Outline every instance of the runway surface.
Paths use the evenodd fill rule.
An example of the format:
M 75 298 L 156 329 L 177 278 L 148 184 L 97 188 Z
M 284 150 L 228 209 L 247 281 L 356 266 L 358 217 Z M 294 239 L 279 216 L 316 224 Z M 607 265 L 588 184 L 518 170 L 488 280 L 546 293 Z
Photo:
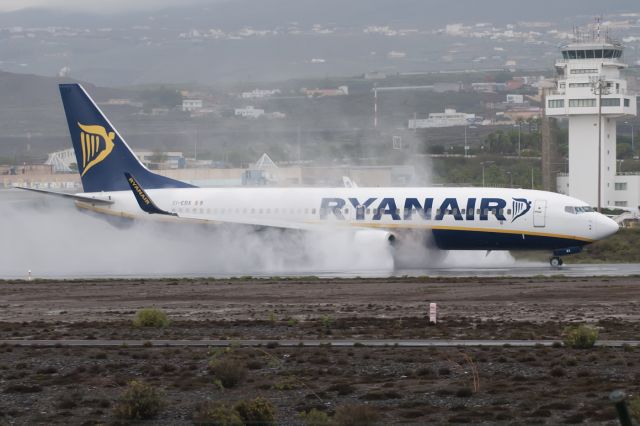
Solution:
M 268 347 L 320 347 L 324 346 L 339 347 L 403 347 L 410 348 L 433 347 L 503 347 L 507 346 L 520 347 L 528 347 L 551 346 L 561 344 L 558 340 L 437 340 L 430 339 L 426 340 L 367 339 L 363 340 L 352 339 L 344 340 L 182 340 L 100 340 L 96 339 L 82 340 L 0 340 L 0 345 L 32 346 L 37 347 L 172 347 Z M 624 345 L 639 346 L 640 340 L 603 340 L 595 342 L 595 346 L 604 347 L 620 347 Z
M 423 269 L 402 269 L 393 271 L 372 269 L 362 270 L 319 270 L 299 271 L 289 274 L 278 271 L 238 271 L 238 273 L 212 274 L 188 274 L 182 273 L 178 275 L 149 273 L 143 274 L 71 274 L 47 273 L 39 276 L 37 271 L 32 272 L 33 279 L 118 279 L 199 278 L 226 279 L 236 277 L 268 278 L 277 277 L 360 278 L 417 277 L 549 277 L 557 276 L 574 277 L 640 276 L 640 264 L 566 264 L 561 267 L 550 267 L 547 263 L 521 262 L 506 266 L 478 267 L 447 267 Z M 27 279 L 27 271 L 21 275 L 11 274 L 4 276 L 0 276 L 0 280 Z

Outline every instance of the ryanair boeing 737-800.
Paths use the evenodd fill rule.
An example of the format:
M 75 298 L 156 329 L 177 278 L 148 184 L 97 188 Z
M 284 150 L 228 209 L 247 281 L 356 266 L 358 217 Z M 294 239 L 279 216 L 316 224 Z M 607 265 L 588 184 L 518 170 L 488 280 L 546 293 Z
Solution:
M 118 132 L 82 87 L 77 84 L 62 84 L 60 90 L 84 191 L 78 194 L 65 194 L 36 190 L 74 199 L 78 208 L 118 217 L 135 218 L 151 215 L 173 221 L 201 221 L 215 224 L 304 231 L 346 229 L 396 244 L 412 235 L 429 236 L 424 240 L 443 250 L 546 250 L 553 253 L 549 261 L 554 267 L 563 264 L 560 256 L 579 252 L 586 245 L 614 234 L 619 229 L 615 221 L 595 211 L 582 201 L 556 193 L 532 190 L 497 188 L 391 188 L 200 188 L 153 173 L 140 162 Z

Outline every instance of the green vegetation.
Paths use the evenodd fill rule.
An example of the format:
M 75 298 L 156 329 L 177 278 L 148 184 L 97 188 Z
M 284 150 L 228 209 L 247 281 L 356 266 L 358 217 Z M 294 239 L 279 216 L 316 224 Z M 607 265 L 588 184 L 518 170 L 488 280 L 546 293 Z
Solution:
M 640 396 L 636 396 L 630 400 L 628 405 L 631 416 L 637 420 L 638 421 L 640 421 Z
M 182 97 L 178 90 L 161 86 L 159 87 L 145 90 L 140 93 L 140 98 L 143 103 L 143 109 L 145 112 L 149 112 L 154 108 L 165 108 L 170 109 L 182 104 Z
M 263 398 L 259 397 L 252 400 L 246 400 L 240 401 L 234 405 L 230 405 L 225 402 L 207 402 L 198 406 L 193 415 L 193 421 L 195 425 L 220 426 L 240 426 L 244 425 L 269 426 L 275 424 L 276 414 L 275 408 L 270 402 Z
M 243 426 L 244 423 L 238 412 L 234 407 L 223 402 L 208 402 L 198 406 L 195 411 L 193 417 L 193 423 L 197 426 Z
M 238 360 L 225 358 L 223 359 L 213 359 L 209 361 L 209 368 L 213 373 L 218 384 L 224 388 L 232 388 L 238 385 L 246 377 L 247 369 L 244 362 Z
M 246 425 L 266 426 L 275 425 L 276 412 L 275 407 L 267 400 L 261 397 L 254 398 L 256 399 L 242 401 L 237 404 L 235 408 Z
M 576 349 L 587 349 L 593 347 L 598 337 L 598 331 L 596 327 L 588 325 L 573 325 L 566 328 L 564 332 L 564 337 L 563 341 L 565 346 Z
M 134 380 L 130 382 L 117 403 L 114 410 L 117 417 L 133 420 L 138 420 L 155 418 L 164 406 L 164 393 L 160 390 L 142 381 Z
M 301 412 L 298 416 L 305 426 L 332 426 L 333 422 L 327 413 L 314 408 L 307 412 Z
M 166 314 L 162 310 L 155 308 L 145 308 L 138 311 L 135 316 L 133 320 L 133 325 L 136 327 L 150 327 L 163 328 L 169 326 L 169 321 Z
M 621 228 L 616 234 L 604 240 L 598 241 L 585 247 L 582 253 L 575 255 L 571 255 L 564 258 L 566 263 L 582 263 L 586 264 L 591 263 L 640 263 L 640 228 Z M 549 253 L 544 252 L 512 251 L 511 254 L 517 259 L 527 260 L 548 261 Z

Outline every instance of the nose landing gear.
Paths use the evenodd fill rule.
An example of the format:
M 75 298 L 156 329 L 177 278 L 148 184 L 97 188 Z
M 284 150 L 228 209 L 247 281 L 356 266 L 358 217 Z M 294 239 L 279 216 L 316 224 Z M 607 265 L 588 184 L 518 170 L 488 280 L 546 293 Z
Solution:
M 563 261 L 561 256 L 580 253 L 582 250 L 582 246 L 577 246 L 571 247 L 561 249 L 557 249 L 553 251 L 552 257 L 550 257 L 549 262 L 552 267 L 559 267 L 563 265 Z
M 557 267 L 562 266 L 564 262 L 563 261 L 560 257 L 556 256 L 552 256 L 549 260 L 551 266 L 553 267 Z

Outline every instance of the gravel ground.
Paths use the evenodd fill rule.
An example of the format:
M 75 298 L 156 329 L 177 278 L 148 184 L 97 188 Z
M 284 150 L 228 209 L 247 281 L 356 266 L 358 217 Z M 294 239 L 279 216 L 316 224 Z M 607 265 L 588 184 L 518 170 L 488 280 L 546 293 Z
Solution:
M 360 347 L 282 348 L 272 344 L 268 347 L 220 349 L 147 347 L 139 348 L 35 348 L 0 345 L 0 424 L 93 424 L 118 423 L 113 411 L 128 382 L 139 378 L 165 392 L 165 407 L 149 424 L 191 424 L 195 408 L 204 401 L 240 401 L 262 395 L 276 407 L 278 424 L 303 424 L 297 413 L 316 408 L 331 414 L 345 406 L 368 405 L 382 424 L 616 424 L 615 412 L 607 398 L 612 389 L 623 389 L 634 396 L 640 393 L 640 347 L 577 349 L 557 347 L 434 348 Z M 311 278 L 291 279 L 80 281 L 0 281 L 0 339 L 270 339 L 359 338 L 559 339 L 568 323 L 579 321 L 597 325 L 601 339 L 640 339 L 640 281 L 634 277 L 599 278 L 411 278 L 328 280 Z M 137 309 L 153 306 L 163 309 L 172 323 L 165 329 L 135 328 L 130 323 Z M 220 376 L 210 366 L 211 359 L 227 361 L 243 372 L 237 385 L 221 389 L 216 383 Z M 429 302 L 438 302 L 440 322 L 428 326 L 425 317 Z

